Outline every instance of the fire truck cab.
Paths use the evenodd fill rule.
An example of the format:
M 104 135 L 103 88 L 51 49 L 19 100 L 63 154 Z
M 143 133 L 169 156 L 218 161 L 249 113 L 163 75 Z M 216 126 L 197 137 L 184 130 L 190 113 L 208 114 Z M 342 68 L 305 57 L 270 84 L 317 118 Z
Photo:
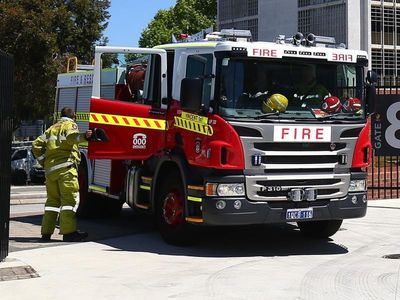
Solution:
M 368 117 L 372 110 L 374 76 L 366 72 L 368 61 L 367 52 L 337 47 L 332 40 L 321 37 L 296 35 L 292 38 L 279 37 L 276 42 L 251 42 L 247 31 L 223 31 L 210 34 L 203 40 L 162 45 L 152 49 L 105 47 L 96 47 L 94 70 L 59 75 L 56 111 L 67 105 L 76 108 L 80 130 L 93 129 L 94 137 L 87 147 L 82 147 L 82 163 L 80 168 L 81 200 L 80 212 L 87 212 L 97 205 L 95 194 L 101 194 L 108 199 L 107 209 L 120 209 L 123 201 L 136 210 L 155 215 L 162 236 L 168 242 L 178 244 L 195 238 L 190 229 L 195 225 L 236 225 L 290 222 L 297 222 L 301 232 L 307 235 L 324 238 L 333 235 L 341 226 L 343 219 L 365 216 L 367 207 L 367 167 L 371 159 L 370 124 Z M 272 105 L 273 99 L 284 100 L 286 107 L 277 109 Z M 103 67 L 105 59 L 111 56 L 118 62 Z M 142 67 L 142 75 L 129 75 L 138 65 Z

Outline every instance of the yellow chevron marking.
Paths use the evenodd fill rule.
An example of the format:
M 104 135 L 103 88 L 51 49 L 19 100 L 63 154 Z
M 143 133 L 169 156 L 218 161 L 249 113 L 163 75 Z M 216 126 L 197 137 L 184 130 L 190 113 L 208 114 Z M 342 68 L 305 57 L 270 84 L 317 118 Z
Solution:
M 175 126 L 179 128 L 205 135 L 210 136 L 214 135 L 213 134 L 213 130 L 212 126 L 198 122 L 185 119 L 184 119 L 180 117 L 175 117 Z
M 90 120 L 89 118 L 90 123 L 105 124 L 119 126 L 131 127 L 142 128 L 148 128 L 156 130 L 166 130 L 166 121 L 164 120 L 145 118 L 141 118 L 129 116 L 113 115 L 109 114 L 95 113 L 90 113 Z

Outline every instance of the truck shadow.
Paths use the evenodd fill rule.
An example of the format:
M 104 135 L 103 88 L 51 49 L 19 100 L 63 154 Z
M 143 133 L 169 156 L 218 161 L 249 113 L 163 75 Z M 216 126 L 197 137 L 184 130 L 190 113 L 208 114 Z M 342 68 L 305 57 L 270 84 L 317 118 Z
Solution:
M 106 251 L 121 251 L 144 252 L 154 253 L 164 255 L 190 256 L 203 257 L 241 257 L 262 256 L 266 257 L 300 255 L 331 255 L 348 253 L 348 249 L 345 246 L 335 243 L 333 239 L 317 240 L 304 237 L 297 228 L 297 226 L 288 224 L 249 226 L 235 227 L 213 227 L 203 228 L 195 232 L 196 239 L 196 243 L 191 246 L 181 247 L 170 245 L 164 242 L 159 234 L 155 231 L 145 234 L 140 234 L 127 237 L 98 241 L 101 243 L 116 248 Z
M 129 209 L 124 209 L 119 217 L 83 219 L 78 220 L 80 229 L 89 232 L 89 241 L 100 243 L 115 248 L 105 251 L 122 251 L 154 253 L 164 255 L 192 256 L 201 257 L 232 257 L 265 256 L 316 255 L 327 255 L 344 254 L 348 252 L 346 247 L 334 242 L 334 238 L 321 240 L 311 239 L 303 236 L 295 224 L 278 224 L 243 226 L 217 227 L 207 227 L 199 228 L 194 231 L 195 242 L 192 246 L 181 247 L 170 245 L 164 242 L 155 227 L 152 218 L 134 213 Z M 61 241 L 54 240 L 54 242 L 45 244 L 37 243 L 40 232 L 41 215 L 17 217 L 11 218 L 10 243 L 17 248 L 19 244 L 34 243 L 28 247 L 31 248 L 63 245 Z M 21 246 L 21 251 L 29 245 Z M 26 226 L 26 232 L 20 231 Z M 13 232 L 15 226 L 16 233 Z

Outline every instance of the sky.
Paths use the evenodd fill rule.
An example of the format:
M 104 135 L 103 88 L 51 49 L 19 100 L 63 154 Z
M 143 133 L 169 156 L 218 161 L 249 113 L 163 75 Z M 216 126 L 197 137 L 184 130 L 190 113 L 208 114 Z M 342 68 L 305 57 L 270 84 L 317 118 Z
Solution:
M 108 46 L 125 46 L 134 47 L 138 46 L 138 42 L 142 31 L 146 28 L 149 23 L 154 17 L 156 13 L 159 9 L 167 9 L 175 5 L 176 0 L 111 0 L 111 5 L 109 9 L 110 17 L 108 26 L 103 35 L 109 38 Z

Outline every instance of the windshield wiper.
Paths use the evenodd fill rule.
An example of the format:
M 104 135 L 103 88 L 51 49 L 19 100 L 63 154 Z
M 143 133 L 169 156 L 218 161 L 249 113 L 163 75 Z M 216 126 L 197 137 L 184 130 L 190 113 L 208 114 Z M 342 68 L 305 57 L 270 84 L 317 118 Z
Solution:
M 251 118 L 250 116 L 246 116 L 230 115 L 225 115 L 223 116 L 228 118 L 243 119 L 251 119 Z
M 278 111 L 273 111 L 275 112 L 271 112 L 256 116 L 256 117 L 253 118 L 257 120 L 263 119 L 266 119 L 270 117 L 271 116 L 279 116 L 280 114 L 280 112 Z
M 339 112 L 337 113 L 332 114 L 322 117 L 316 117 L 316 119 L 321 120 L 328 120 L 332 119 L 337 116 L 341 116 L 350 117 L 355 116 L 359 116 L 361 115 L 356 113 L 358 112 L 349 113 Z M 348 119 L 350 118 L 346 118 L 344 119 Z

